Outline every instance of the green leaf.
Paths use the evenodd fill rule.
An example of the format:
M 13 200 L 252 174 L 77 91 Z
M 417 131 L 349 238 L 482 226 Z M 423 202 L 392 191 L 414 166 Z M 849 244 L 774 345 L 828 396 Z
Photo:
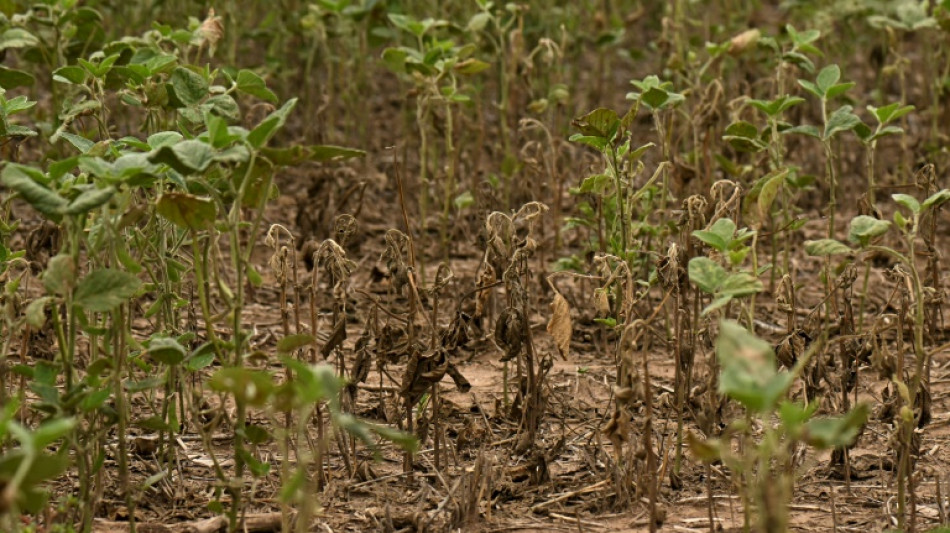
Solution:
M 901 118 L 915 110 L 915 106 L 911 105 L 902 106 L 898 101 L 878 108 L 868 104 L 867 108 L 875 117 L 879 123 L 883 125 Z
M 39 39 L 31 33 L 23 28 L 12 27 L 5 30 L 0 36 L 0 51 L 8 49 L 26 48 L 31 47 L 38 46 L 40 43 Z M 5 24 L 8 21 L 4 20 Z
M 812 125 L 800 125 L 794 127 L 788 128 L 782 131 L 783 134 L 796 133 L 805 135 L 820 139 L 822 138 L 821 134 L 816 126 Z
M 719 288 L 718 293 L 724 296 L 739 297 L 755 294 L 764 290 L 763 284 L 754 276 L 746 272 L 737 272 L 728 275 L 722 282 Z
M 268 89 L 263 79 L 255 73 L 249 70 L 243 69 L 238 72 L 236 80 L 237 89 L 245 93 L 256 97 L 273 104 L 278 103 L 278 98 L 274 92 Z
M 76 419 L 71 417 L 69 418 L 57 418 L 43 423 L 37 429 L 33 431 L 33 444 L 37 450 L 42 449 L 63 437 L 73 429 L 76 425 Z
M 839 96 L 856 85 L 854 82 L 845 82 L 836 84 L 828 88 L 825 95 L 827 100 L 830 100 Z
M 218 370 L 210 379 L 209 384 L 213 390 L 233 395 L 236 403 L 254 407 L 263 407 L 271 396 L 275 389 L 272 377 L 269 373 L 245 368 L 230 367 Z
M 403 451 L 414 453 L 418 450 L 419 444 L 418 440 L 413 434 L 402 431 L 392 427 L 379 424 L 365 423 L 372 432 L 376 434 L 381 438 L 385 440 L 393 443 L 400 447 Z
M 162 131 L 149 136 L 146 141 L 149 147 L 155 149 L 167 146 L 171 146 L 176 144 L 184 138 L 181 133 L 174 131 Z
M 706 293 L 712 294 L 716 292 L 727 277 L 727 273 L 724 268 L 714 261 L 708 258 L 700 256 L 690 260 L 688 266 L 689 280 Z
M 825 125 L 825 127 L 823 139 L 829 139 L 839 132 L 852 130 L 856 126 L 861 123 L 860 119 L 852 113 L 852 107 L 849 105 L 845 105 L 834 111 Z
M 115 187 L 111 186 L 100 188 L 92 188 L 83 192 L 72 201 L 63 211 L 64 214 L 71 215 L 77 215 L 84 214 L 106 203 L 115 195 L 116 191 Z
M 670 93 L 662 89 L 656 87 L 652 87 L 640 95 L 640 101 L 647 105 L 650 109 L 657 110 L 661 108 L 670 101 Z
M 892 195 L 894 201 L 908 209 L 915 215 L 919 215 L 921 211 L 921 204 L 912 196 L 901 193 L 897 193 Z
M 785 180 L 789 172 L 787 168 L 780 168 L 772 171 L 761 179 L 763 184 L 758 194 L 756 202 L 759 219 L 763 221 L 770 219 L 772 205 Z
M 24 71 L 8 68 L 4 66 L 0 66 L 0 86 L 4 89 L 11 89 L 19 87 L 26 87 L 33 86 L 35 82 L 35 79 L 33 75 Z
M 717 439 L 701 439 L 690 430 L 686 436 L 687 443 L 690 450 L 696 458 L 705 463 L 710 463 L 722 458 L 723 449 L 722 442 Z
M 832 64 L 823 68 L 819 73 L 816 79 L 816 86 L 821 96 L 825 97 L 829 89 L 839 81 L 841 73 L 840 68 L 837 64 Z
M 620 120 L 616 112 L 610 109 L 604 108 L 598 108 L 581 117 L 577 118 L 572 121 L 572 125 L 581 131 L 584 136 L 591 136 L 603 138 L 609 141 L 613 137 L 620 125 Z
M 330 145 L 295 145 L 287 148 L 277 148 L 265 147 L 261 148 L 260 153 L 274 164 L 282 166 L 292 166 L 308 161 L 322 162 L 333 161 L 340 161 L 352 158 L 365 156 L 366 152 L 362 150 Z
M 843 254 L 850 254 L 854 251 L 846 245 L 834 239 L 820 239 L 816 240 L 805 241 L 805 250 L 808 255 L 817 256 L 829 256 Z
M 605 150 L 608 144 L 609 140 L 603 137 L 590 135 L 574 134 L 569 137 L 570 142 L 576 142 L 587 145 L 601 152 Z
M 66 199 L 37 182 L 36 178 L 42 178 L 42 173 L 36 169 L 18 164 L 10 163 L 5 166 L 0 174 L 0 183 L 16 192 L 38 211 L 54 222 L 59 222 L 62 218 L 62 212 L 68 203 Z
M 208 144 L 199 140 L 191 139 L 172 145 L 163 145 L 149 153 L 148 160 L 153 163 L 166 164 L 179 173 L 188 175 L 205 171 L 215 158 L 214 149 Z
M 77 273 L 74 261 L 69 255 L 63 254 L 59 254 L 49 259 L 46 271 L 42 274 L 42 279 L 44 287 L 49 293 L 61 296 L 64 296 L 70 292 L 75 285 L 77 277 Z
M 66 140 L 70 144 L 84 154 L 90 151 L 95 146 L 95 142 L 79 135 L 64 131 L 59 133 L 59 137 Z
M 195 106 L 208 96 L 209 92 L 209 87 L 207 79 L 200 74 L 184 67 L 179 66 L 174 69 L 169 79 L 169 83 L 178 99 L 187 106 Z
M 809 81 L 805 80 L 797 80 L 800 86 L 810 93 L 819 98 L 823 98 L 823 94 L 821 90 L 813 83 Z
M 944 189 L 935 193 L 926 199 L 921 205 L 921 210 L 938 207 L 948 201 L 950 201 L 950 190 Z
M 818 449 L 824 449 L 851 445 L 856 439 L 867 420 L 870 410 L 868 403 L 861 403 L 846 415 L 842 416 L 814 419 L 807 422 L 804 429 L 804 440 L 810 445 Z
M 759 132 L 755 126 L 745 121 L 738 121 L 729 125 L 726 129 L 722 138 L 738 151 L 747 152 L 759 152 L 769 147 L 759 136 Z
M 881 220 L 867 215 L 859 215 L 851 220 L 849 234 L 848 238 L 851 242 L 859 244 L 862 248 L 867 246 L 871 239 L 883 235 L 890 229 L 891 223 L 885 220 Z
M 150 339 L 147 352 L 152 359 L 162 364 L 169 366 L 178 365 L 185 359 L 186 353 L 186 349 L 175 338 L 163 336 L 158 336 Z
M 180 228 L 195 231 L 212 228 L 218 211 L 213 200 L 183 193 L 164 193 L 157 201 L 157 210 L 159 214 Z
M 45 297 L 37 298 L 30 302 L 26 309 L 25 314 L 27 322 L 34 329 L 38 330 L 46 323 L 46 306 L 52 301 L 52 297 Z
M 294 98 L 287 101 L 283 106 L 272 113 L 258 124 L 252 131 L 248 133 L 247 140 L 252 147 L 258 149 L 264 146 L 284 124 L 290 112 L 297 103 L 297 99 Z
M 113 269 L 107 268 L 93 271 L 83 278 L 79 283 L 74 294 L 73 304 L 89 312 L 109 312 L 136 294 L 141 286 L 141 281 L 135 276 L 126 272 Z
M 758 338 L 737 323 L 730 321 L 723 321 L 720 325 L 720 332 L 716 342 L 716 353 L 722 367 L 719 386 L 719 391 L 737 401 L 751 411 L 758 413 L 769 412 L 786 391 L 794 379 L 794 375 L 790 373 L 778 373 L 775 356 L 769 343 Z
M 470 58 L 456 64 L 454 68 L 459 74 L 466 75 L 471 75 L 479 73 L 487 69 L 491 66 L 489 63 L 474 58 Z
M 300 348 L 310 345 L 314 342 L 314 336 L 307 334 L 295 334 L 286 336 L 279 341 L 278 340 L 277 349 L 278 353 L 284 354 L 288 354 Z

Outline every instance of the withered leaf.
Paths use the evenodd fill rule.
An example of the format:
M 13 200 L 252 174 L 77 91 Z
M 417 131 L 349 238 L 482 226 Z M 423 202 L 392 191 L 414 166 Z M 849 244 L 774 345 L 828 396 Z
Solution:
M 566 300 L 559 292 L 555 291 L 554 295 L 554 299 L 551 304 L 552 314 L 551 318 L 547 325 L 547 331 L 554 339 L 561 357 L 566 360 L 569 352 L 571 336 L 572 336 L 572 322 L 570 314 L 570 308 Z
M 346 330 L 345 325 L 346 321 L 345 317 L 340 317 L 335 324 L 332 332 L 328 340 L 321 350 L 324 359 L 328 358 L 331 353 L 345 341 L 346 337 Z

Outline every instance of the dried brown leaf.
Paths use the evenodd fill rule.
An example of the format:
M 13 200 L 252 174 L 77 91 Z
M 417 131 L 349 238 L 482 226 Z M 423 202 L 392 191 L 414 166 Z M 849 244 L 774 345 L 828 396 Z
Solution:
M 551 334 L 555 341 L 559 352 L 563 359 L 567 361 L 572 333 L 572 323 L 570 313 L 570 308 L 566 300 L 559 292 L 555 291 L 554 301 L 551 303 L 552 315 L 547 327 L 548 334 Z

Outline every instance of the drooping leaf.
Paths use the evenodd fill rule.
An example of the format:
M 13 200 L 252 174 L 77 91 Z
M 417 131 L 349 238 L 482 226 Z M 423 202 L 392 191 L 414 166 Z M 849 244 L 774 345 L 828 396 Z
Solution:
M 148 160 L 153 163 L 167 165 L 179 173 L 187 175 L 204 172 L 213 161 L 215 156 L 214 149 L 208 144 L 199 140 L 193 139 L 179 142 L 173 145 L 163 144 L 148 154 Z
M 848 238 L 850 242 L 856 243 L 863 247 L 867 246 L 871 239 L 883 235 L 890 229 L 891 225 L 889 221 L 879 219 L 865 215 L 859 215 L 851 220 L 849 234 Z
M 181 228 L 193 231 L 211 228 L 217 215 L 216 205 L 212 200 L 184 193 L 164 193 L 157 202 L 157 210 L 159 214 Z
M 804 433 L 804 440 L 810 445 L 818 449 L 825 449 L 835 447 L 847 446 L 853 443 L 866 423 L 870 410 L 868 403 L 860 403 L 847 414 L 843 416 L 819 418 L 810 420 L 805 424 Z
M 186 351 L 185 347 L 174 338 L 163 336 L 158 336 L 150 339 L 148 347 L 148 354 L 154 360 L 162 364 L 170 366 L 178 365 L 185 359 Z
M 827 256 L 853 253 L 853 250 L 846 245 L 834 239 L 818 239 L 820 240 L 805 241 L 805 250 L 808 255 L 817 256 Z
M 270 114 L 248 133 L 247 140 L 251 146 L 258 149 L 264 146 L 284 124 L 290 112 L 297 103 L 297 99 L 295 98 L 289 100 L 280 108 Z
M 10 163 L 5 166 L 0 177 L 0 183 L 18 193 L 26 201 L 38 211 L 54 222 L 59 222 L 62 218 L 62 212 L 68 203 L 66 199 L 38 182 L 35 178 L 42 178 L 42 173 L 34 168 L 18 164 Z
M 110 311 L 133 296 L 140 289 L 141 281 L 135 276 L 126 272 L 109 268 L 104 268 L 92 272 L 85 276 L 79 283 L 74 294 L 74 305 L 91 312 L 105 312 Z

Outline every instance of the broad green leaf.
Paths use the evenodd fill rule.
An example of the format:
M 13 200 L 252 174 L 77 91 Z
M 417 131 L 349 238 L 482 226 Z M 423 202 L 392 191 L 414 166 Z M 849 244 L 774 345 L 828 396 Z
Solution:
M 188 175 L 205 171 L 215 158 L 214 149 L 208 144 L 199 140 L 192 139 L 183 141 L 173 145 L 163 145 L 149 153 L 148 159 L 151 163 L 166 164 L 181 174 Z
M 27 322 L 34 329 L 38 330 L 46 323 L 46 308 L 52 300 L 52 298 L 47 296 L 34 299 L 29 304 L 26 309 L 25 314 Z
M 112 185 L 102 188 L 92 188 L 83 192 L 72 201 L 63 211 L 64 214 L 71 215 L 77 215 L 84 214 L 106 203 L 115 195 L 116 189 Z
M 11 163 L 5 166 L 0 174 L 0 183 L 16 192 L 38 211 L 54 222 L 59 222 L 62 218 L 62 212 L 68 203 L 66 199 L 35 180 L 43 174 L 36 169 L 22 165 Z
M 162 336 L 150 338 L 148 349 L 148 354 L 154 360 L 165 365 L 171 366 L 180 364 L 185 358 L 186 354 L 186 349 L 175 338 Z
M 489 63 L 474 58 L 470 58 L 455 64 L 454 69 L 460 74 L 467 75 L 471 75 L 479 73 L 487 69 L 491 66 Z
M 785 129 L 781 132 L 784 134 L 797 133 L 820 139 L 822 138 L 819 130 L 816 126 L 812 125 L 801 125 Z
M 0 50 L 34 47 L 40 44 L 39 38 L 23 28 L 11 27 L 0 33 Z
M 856 126 L 861 123 L 860 119 L 852 113 L 852 107 L 849 105 L 844 105 L 833 112 L 825 126 L 824 133 L 824 139 L 829 139 L 837 133 L 841 131 L 848 131 L 852 129 Z
M 136 294 L 141 285 L 141 281 L 135 276 L 126 272 L 113 269 L 107 268 L 92 271 L 80 281 L 75 291 L 73 303 L 86 311 L 93 312 L 106 312 L 112 310 Z
M 7 115 L 11 115 L 17 113 L 33 108 L 37 102 L 29 100 L 25 95 L 21 95 L 6 101 L 2 106 Z
M 825 95 L 827 100 L 830 100 L 839 96 L 856 85 L 854 82 L 845 82 L 843 83 L 838 83 L 828 88 Z
M 26 87 L 33 86 L 35 82 L 35 79 L 33 75 L 27 72 L 21 70 L 13 69 L 4 66 L 0 66 L 0 88 L 7 89 L 11 89 L 19 87 Z
M 211 378 L 209 382 L 211 389 L 233 395 L 236 403 L 254 407 L 264 407 L 275 390 L 273 379 L 270 374 L 266 372 L 244 368 L 231 367 L 218 370 Z
M 247 140 L 252 147 L 258 149 L 264 146 L 284 124 L 290 112 L 297 103 L 297 98 L 289 99 L 281 108 L 276 110 L 258 124 L 252 131 L 248 133 Z
M 670 101 L 670 93 L 664 90 L 654 87 L 649 89 L 640 95 L 640 101 L 647 105 L 650 109 L 657 110 L 661 108 Z
M 853 443 L 866 423 L 870 410 L 868 403 L 861 403 L 845 415 L 816 419 L 812 419 L 805 424 L 804 433 L 804 440 L 810 445 L 818 449 L 825 449 L 829 448 L 847 446 Z
M 690 450 L 696 458 L 705 463 L 710 463 L 721 459 L 723 446 L 721 441 L 717 439 L 702 439 L 690 430 L 686 436 L 687 443 Z
M 815 240 L 805 241 L 805 250 L 808 255 L 817 256 L 827 256 L 853 253 L 853 250 L 846 245 L 834 239 L 821 239 Z
M 469 20 L 466 26 L 466 31 L 475 33 L 480 32 L 486 27 L 491 18 L 491 14 L 486 12 L 479 12 L 472 16 Z
M 59 133 L 59 137 L 66 140 L 70 144 L 84 154 L 90 151 L 95 146 L 95 142 L 79 135 L 64 131 Z
M 899 102 L 895 102 L 878 108 L 869 104 L 867 108 L 875 117 L 879 123 L 883 125 L 901 118 L 915 110 L 915 106 L 911 105 L 902 106 Z
M 162 131 L 149 136 L 146 141 L 149 147 L 155 149 L 176 144 L 184 138 L 181 133 L 174 131 Z
M 950 190 L 944 189 L 935 193 L 926 199 L 921 205 L 921 209 L 925 210 L 930 208 L 939 206 L 950 200 Z
M 238 90 L 271 103 L 276 104 L 278 101 L 276 94 L 268 88 L 262 78 L 252 71 L 243 69 L 237 73 L 236 82 Z
M 310 345 L 314 342 L 314 336 L 307 334 L 293 334 L 285 337 L 278 341 L 277 348 L 278 353 L 287 354 L 292 352 L 300 348 Z
M 757 413 L 769 412 L 791 384 L 794 378 L 792 373 L 778 373 L 775 356 L 769 343 L 756 337 L 737 323 L 730 321 L 723 321 L 720 325 L 720 332 L 716 342 L 716 353 L 722 367 L 719 386 L 719 391 L 737 401 L 750 410 Z
M 827 91 L 839 81 L 841 73 L 840 68 L 837 64 L 832 64 L 825 67 L 821 70 L 816 78 L 816 86 L 821 96 L 825 97 L 827 95 Z
M 610 109 L 604 108 L 598 108 L 581 117 L 577 118 L 572 121 L 572 125 L 581 131 L 584 136 L 591 136 L 603 138 L 609 141 L 616 132 L 620 124 L 620 120 L 616 112 Z
M 178 66 L 174 70 L 169 79 L 169 83 L 178 99 L 187 106 L 194 106 L 198 104 L 208 96 L 209 92 L 209 87 L 207 79 L 202 75 L 187 68 Z
M 47 292 L 60 296 L 64 296 L 70 292 L 75 285 L 77 277 L 77 273 L 74 261 L 69 255 L 63 254 L 59 254 L 49 259 L 47 267 L 42 276 L 43 285 Z
M 36 449 L 42 449 L 63 437 L 73 429 L 76 425 L 76 418 L 55 418 L 41 424 L 37 429 L 33 431 L 33 444 Z
M 218 211 L 213 200 L 183 193 L 164 193 L 157 201 L 157 210 L 159 214 L 180 228 L 195 231 L 212 228 Z
M 609 140 L 603 137 L 591 135 L 574 134 L 569 137 L 570 142 L 576 142 L 587 145 L 601 152 L 603 152 L 607 146 Z
M 859 215 L 851 220 L 848 239 L 852 242 L 856 243 L 863 247 L 867 246 L 871 239 L 883 235 L 890 229 L 891 223 L 885 220 L 881 220 L 867 215 Z
M 736 272 L 728 275 L 720 285 L 718 293 L 724 296 L 739 297 L 755 294 L 764 290 L 763 284 L 754 276 L 746 272 Z
M 921 206 L 917 199 L 909 195 L 901 193 L 897 193 L 892 195 L 893 200 L 906 208 L 916 215 L 921 212 Z
M 756 205 L 757 205 L 759 220 L 764 221 L 770 219 L 772 205 L 787 177 L 789 172 L 787 168 L 781 168 L 772 171 L 762 178 L 762 186 L 758 194 Z
M 724 268 L 714 261 L 708 258 L 700 256 L 690 260 L 688 266 L 688 273 L 690 281 L 706 293 L 712 294 L 716 292 L 727 277 L 727 273 Z
M 397 445 L 404 451 L 411 453 L 415 453 L 418 449 L 419 443 L 417 438 L 412 434 L 384 425 L 364 422 L 370 430 L 384 440 L 391 442 Z

